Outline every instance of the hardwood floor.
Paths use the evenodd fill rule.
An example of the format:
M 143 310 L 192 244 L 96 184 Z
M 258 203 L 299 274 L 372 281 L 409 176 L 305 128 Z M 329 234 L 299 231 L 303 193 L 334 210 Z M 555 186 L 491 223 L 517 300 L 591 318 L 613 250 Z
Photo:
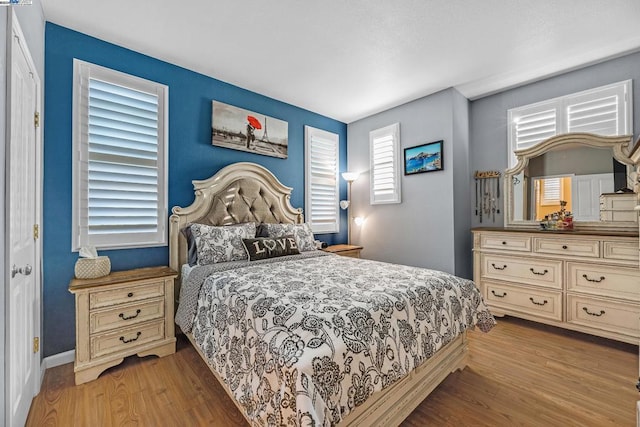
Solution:
M 634 426 L 637 394 L 634 386 L 638 373 L 638 347 L 511 318 L 498 319 L 498 326 L 487 335 L 475 330 L 469 334 L 470 360 L 464 371 L 452 373 L 405 421 L 402 426 L 608 426 Z M 34 399 L 26 426 L 245 426 L 245 421 L 186 338 L 180 337 L 176 354 L 160 359 L 151 356 L 141 359 L 135 357 L 127 358 L 123 364 L 105 371 L 97 380 L 78 386 L 74 385 L 72 363 L 47 370 L 40 395 Z

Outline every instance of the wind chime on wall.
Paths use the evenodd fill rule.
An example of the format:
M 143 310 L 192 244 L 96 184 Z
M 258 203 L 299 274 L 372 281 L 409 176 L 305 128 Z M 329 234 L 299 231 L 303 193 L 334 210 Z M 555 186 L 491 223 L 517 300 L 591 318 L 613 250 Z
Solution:
M 475 215 L 479 217 L 480 224 L 483 220 L 495 222 L 496 213 L 500 215 L 500 204 L 499 200 L 501 195 L 500 188 L 501 172 L 497 171 L 476 171 L 474 175 L 475 181 Z

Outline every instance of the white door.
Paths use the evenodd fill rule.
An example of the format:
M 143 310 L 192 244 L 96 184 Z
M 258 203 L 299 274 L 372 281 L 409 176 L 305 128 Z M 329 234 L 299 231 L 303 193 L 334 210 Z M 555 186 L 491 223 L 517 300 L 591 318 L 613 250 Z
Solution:
M 604 174 L 577 175 L 572 177 L 572 207 L 574 220 L 583 221 L 600 221 L 600 206 L 599 199 L 601 194 L 613 192 L 614 184 L 613 173 L 608 173 Z
M 39 330 L 39 276 L 40 268 L 39 251 L 34 233 L 34 225 L 38 222 L 39 196 L 39 156 L 37 130 L 34 118 L 39 102 L 39 81 L 25 42 L 16 20 L 13 15 L 12 24 L 12 37 L 10 49 L 10 103 L 9 140 L 7 157 L 9 161 L 6 189 L 9 204 L 6 221 L 8 225 L 6 245 L 9 290 L 7 301 L 6 357 L 7 395 L 7 426 L 24 426 L 33 397 L 39 389 L 39 354 L 34 346 L 34 340 Z

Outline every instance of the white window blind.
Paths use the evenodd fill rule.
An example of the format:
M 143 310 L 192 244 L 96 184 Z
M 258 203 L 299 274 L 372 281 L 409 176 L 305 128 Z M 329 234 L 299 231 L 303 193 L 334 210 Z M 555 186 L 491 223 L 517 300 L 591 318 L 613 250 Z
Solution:
M 370 171 L 371 175 L 370 186 L 370 201 L 371 205 L 378 204 L 401 203 L 401 197 L 400 153 L 399 140 L 400 132 L 399 123 L 395 123 L 386 127 L 379 129 L 370 132 Z
M 531 147 L 550 137 L 560 134 L 571 132 L 583 132 L 609 136 L 632 134 L 632 81 L 629 80 L 612 84 L 508 110 L 510 158 L 509 163 L 510 167 L 517 163 L 514 151 Z
M 546 178 L 541 180 L 543 185 L 542 196 L 542 204 L 547 205 L 555 205 L 560 203 L 561 197 L 561 178 Z
M 74 60 L 74 95 L 74 183 L 73 250 L 89 245 L 102 249 L 116 248 L 166 245 L 167 204 L 166 187 L 166 137 L 167 125 L 166 102 L 168 90 L 166 86 L 84 62 Z
M 305 207 L 305 218 L 310 223 L 314 233 L 339 233 L 339 191 L 338 182 L 339 158 L 339 135 L 305 125 L 305 168 L 306 172 Z

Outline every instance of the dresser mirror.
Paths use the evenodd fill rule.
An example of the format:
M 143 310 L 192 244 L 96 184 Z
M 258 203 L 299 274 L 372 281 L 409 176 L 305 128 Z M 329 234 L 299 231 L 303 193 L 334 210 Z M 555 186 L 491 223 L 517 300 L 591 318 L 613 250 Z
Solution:
M 571 213 L 576 230 L 601 230 L 638 231 L 638 216 L 634 209 L 638 198 L 634 192 L 635 168 L 630 157 L 632 136 L 606 137 L 583 133 L 570 133 L 552 137 L 532 147 L 515 151 L 518 164 L 504 172 L 506 227 L 539 228 L 540 221 L 562 209 Z

